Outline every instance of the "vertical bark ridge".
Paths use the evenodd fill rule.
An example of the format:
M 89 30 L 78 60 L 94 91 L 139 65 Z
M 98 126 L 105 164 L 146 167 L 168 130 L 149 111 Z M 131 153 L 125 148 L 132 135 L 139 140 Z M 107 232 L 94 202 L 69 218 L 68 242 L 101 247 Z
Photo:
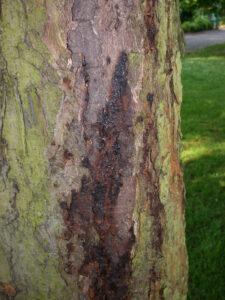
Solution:
M 186 256 L 184 241 L 184 224 L 183 193 L 182 172 L 179 159 L 179 123 L 181 90 L 178 86 L 180 73 L 178 40 L 179 24 L 177 3 L 170 1 L 163 1 L 145 0 L 144 17 L 145 32 L 144 51 L 145 55 L 144 66 L 143 87 L 141 95 L 142 106 L 144 111 L 143 116 L 142 126 L 135 130 L 135 137 L 142 133 L 142 150 L 137 147 L 137 158 L 142 157 L 142 161 L 140 165 L 140 171 L 137 175 L 137 189 L 134 218 L 136 223 L 135 230 L 137 243 L 134 247 L 133 270 L 134 285 L 133 290 L 133 299 L 185 299 L 186 288 L 184 284 L 185 280 Z M 177 272 L 182 274 L 179 280 L 176 276 Z M 180 230 L 176 230 L 179 218 Z M 146 265 L 140 262 L 146 258 Z M 174 213 L 178 219 L 171 217 Z
M 160 191 L 159 172 L 156 168 L 156 161 L 159 148 L 157 121 L 158 116 L 157 113 L 159 102 L 159 94 L 157 90 L 157 81 L 158 53 L 157 42 L 158 44 L 158 33 L 159 29 L 157 27 L 158 20 L 157 3 L 153 0 L 146 0 L 144 20 L 146 31 L 146 37 L 148 42 L 145 49 L 146 53 L 146 57 L 152 57 L 149 59 L 153 61 L 150 71 L 144 80 L 145 90 L 152 90 L 146 94 L 144 106 L 146 111 L 145 116 L 145 126 L 143 132 L 143 148 L 142 161 L 140 167 L 140 180 L 144 183 L 145 189 L 145 201 L 148 208 L 148 212 L 151 223 L 151 239 L 149 236 L 151 243 L 151 261 L 149 264 L 147 291 L 146 296 L 150 299 L 164 299 L 163 291 L 164 287 L 162 283 L 162 280 L 165 275 L 160 265 L 161 260 L 163 256 L 162 250 L 165 232 L 165 213 L 164 206 L 160 198 Z
M 165 216 L 164 207 L 160 200 L 160 196 L 159 191 L 160 187 L 159 182 L 159 176 L 155 168 L 155 162 L 158 145 L 157 119 L 153 111 L 152 105 L 154 100 L 154 94 L 148 93 L 146 99 L 148 103 L 148 111 L 146 114 L 146 122 L 145 129 L 143 135 L 143 154 L 141 166 L 141 172 L 144 178 L 147 189 L 146 197 L 147 196 L 146 200 L 149 204 L 150 215 L 152 218 L 152 235 L 153 233 L 152 242 L 152 248 L 154 259 L 149 271 L 149 284 L 148 297 L 155 299 L 164 299 L 163 294 L 163 287 L 159 284 L 161 279 L 161 270 L 157 267 L 157 263 L 162 257 L 162 247 L 164 236 L 164 227 L 165 225 L 164 220 Z M 158 290 L 159 285 L 161 289 Z

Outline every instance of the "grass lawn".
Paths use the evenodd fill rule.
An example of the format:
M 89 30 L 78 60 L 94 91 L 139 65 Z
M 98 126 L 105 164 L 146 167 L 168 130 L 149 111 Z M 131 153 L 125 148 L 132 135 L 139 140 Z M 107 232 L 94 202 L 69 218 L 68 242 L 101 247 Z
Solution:
M 188 300 L 220 300 L 225 299 L 225 43 L 219 45 L 208 47 L 186 55 L 183 59 L 183 69 L 182 74 L 183 90 L 182 119 L 183 146 L 182 157 L 184 171 L 186 190 L 186 231 L 187 245 L 189 257 L 189 289 Z

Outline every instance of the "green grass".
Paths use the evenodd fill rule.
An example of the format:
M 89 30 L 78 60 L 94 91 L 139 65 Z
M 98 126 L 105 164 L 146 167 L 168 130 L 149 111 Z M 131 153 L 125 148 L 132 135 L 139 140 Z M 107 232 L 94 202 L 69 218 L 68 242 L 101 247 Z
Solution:
M 220 300 L 225 299 L 225 193 L 225 43 L 219 45 L 208 47 L 186 55 L 183 59 L 183 68 L 182 75 L 183 89 L 182 120 L 183 146 L 182 157 L 186 189 L 186 235 L 189 258 L 189 288 L 188 299 L 193 300 Z

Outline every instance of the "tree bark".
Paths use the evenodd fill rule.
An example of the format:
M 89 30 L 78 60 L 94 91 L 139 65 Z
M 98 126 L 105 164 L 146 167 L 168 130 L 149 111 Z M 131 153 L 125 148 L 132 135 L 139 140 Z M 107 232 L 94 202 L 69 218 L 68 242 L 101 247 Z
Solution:
M 187 285 L 187 257 L 185 244 L 184 197 L 183 177 L 180 160 L 180 107 L 182 95 L 180 76 L 181 68 L 179 41 L 181 36 L 178 8 L 178 1 L 132 0 L 57 0 L 1 0 L 1 81 L 1 107 L 0 130 L 1 137 L 0 216 L 1 231 L 0 258 L 0 299 L 75 299 L 116 300 L 127 299 L 186 299 Z

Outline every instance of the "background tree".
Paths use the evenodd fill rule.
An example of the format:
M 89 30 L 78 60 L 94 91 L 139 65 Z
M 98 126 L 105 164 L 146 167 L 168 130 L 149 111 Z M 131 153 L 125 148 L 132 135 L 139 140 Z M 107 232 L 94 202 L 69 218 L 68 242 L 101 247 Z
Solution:
M 191 20 L 194 16 L 196 12 L 197 8 L 198 10 L 197 0 L 180 0 L 180 13 L 181 21 L 183 22 Z
M 185 299 L 187 288 L 187 262 L 184 232 L 184 194 L 183 177 L 179 158 L 180 148 L 180 114 L 181 92 L 180 72 L 181 68 L 179 44 L 180 36 L 180 26 L 177 1 L 129 0 L 125 1 L 87 0 L 17 0 L 13 1 L 1 0 L 1 115 L 0 122 L 1 144 L 1 171 L 0 202 L 1 208 L 0 291 L 3 298 L 32 299 Z

